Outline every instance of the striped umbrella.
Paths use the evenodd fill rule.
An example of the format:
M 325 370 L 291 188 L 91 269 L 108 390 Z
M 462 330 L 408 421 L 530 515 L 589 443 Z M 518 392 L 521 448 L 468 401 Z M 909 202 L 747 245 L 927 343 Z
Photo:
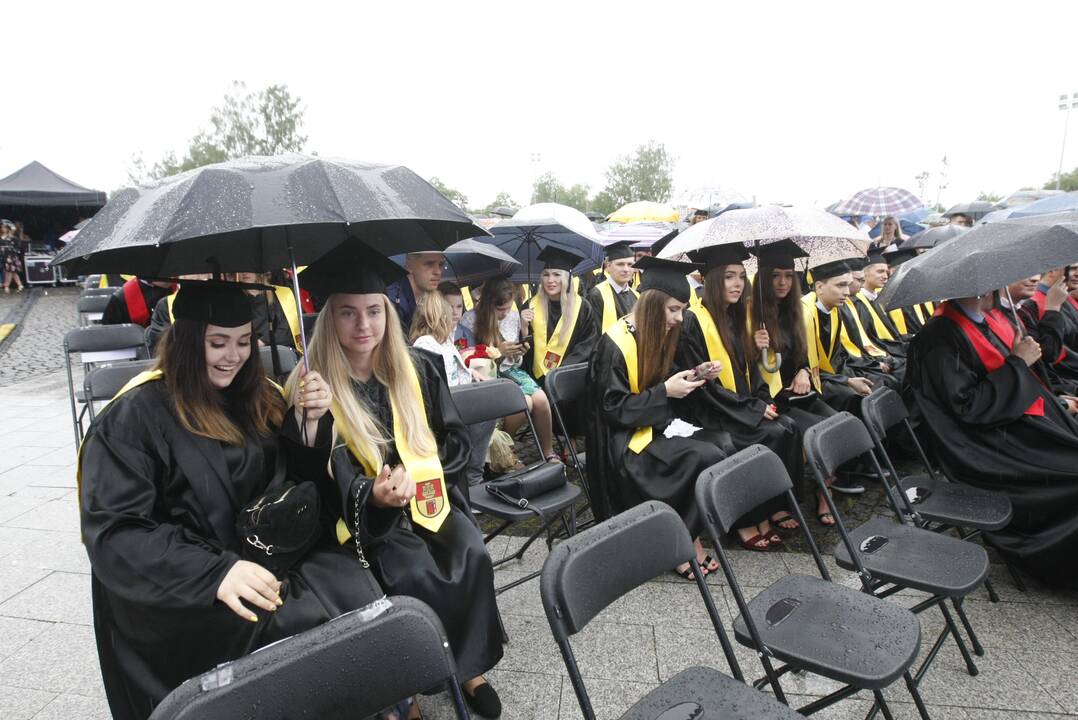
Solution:
M 895 187 L 875 187 L 861 190 L 840 203 L 830 211 L 837 215 L 868 215 L 873 216 L 896 215 L 908 212 L 923 207 L 924 203 L 915 195 L 907 190 Z

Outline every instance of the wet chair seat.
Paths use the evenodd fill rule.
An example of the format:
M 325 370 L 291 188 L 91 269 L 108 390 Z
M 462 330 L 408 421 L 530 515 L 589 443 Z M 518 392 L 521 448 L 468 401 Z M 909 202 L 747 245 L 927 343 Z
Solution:
M 926 474 L 917 474 L 904 477 L 898 485 L 910 497 L 910 489 L 924 489 L 929 493 L 923 501 L 913 503 L 913 507 L 924 519 L 949 525 L 992 531 L 1002 529 L 1008 525 L 1013 513 L 1012 506 L 1008 498 L 1002 494 L 936 478 Z
M 672 720 L 717 718 L 744 719 L 749 720 L 766 719 L 790 720 L 803 717 L 791 708 L 780 704 L 773 698 L 750 687 L 712 668 L 696 666 L 683 670 L 643 697 L 621 716 L 620 720 Z

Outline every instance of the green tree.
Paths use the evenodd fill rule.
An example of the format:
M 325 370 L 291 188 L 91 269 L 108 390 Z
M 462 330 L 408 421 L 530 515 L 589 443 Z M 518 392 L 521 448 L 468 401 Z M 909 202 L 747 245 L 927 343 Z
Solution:
M 514 210 L 519 209 L 519 205 L 513 200 L 509 193 L 501 191 L 496 196 L 482 211 L 486 214 L 492 214 L 494 210 L 501 207 L 505 207 Z
M 431 177 L 428 181 L 436 190 L 456 205 L 462 210 L 466 211 L 468 201 L 466 196 L 460 191 L 448 186 L 437 177 Z
M 273 85 L 258 91 L 248 91 L 245 84 L 237 81 L 219 106 L 212 108 L 210 119 L 210 129 L 201 131 L 191 139 L 188 150 L 182 158 L 170 152 L 148 169 L 140 155 L 134 159 L 128 176 L 135 182 L 162 178 L 209 164 L 250 155 L 275 155 L 288 152 L 302 152 L 308 139 L 301 133 L 304 111 L 300 106 L 300 98 L 292 96 L 285 85 Z
M 977 201 L 985 201 L 994 203 L 998 202 L 1002 200 L 1002 196 L 994 193 L 982 192 L 976 198 Z
M 614 212 L 621 206 L 608 191 L 604 190 L 596 194 L 590 201 L 590 208 L 591 210 L 604 215 L 608 215 Z
M 588 195 L 588 186 L 578 183 L 570 187 L 564 186 L 553 174 L 548 172 L 535 180 L 532 197 L 534 203 L 554 202 L 573 207 L 583 212 L 588 210 L 589 206 Z
M 1063 173 L 1060 179 L 1059 189 L 1069 192 L 1078 190 L 1078 168 L 1066 173 Z M 1053 174 L 1053 178 L 1044 184 L 1043 189 L 1056 189 L 1056 178 Z
M 671 194 L 673 185 L 672 176 L 674 162 L 661 143 L 650 142 L 638 147 L 633 155 L 622 156 L 605 173 L 607 183 L 604 191 L 614 205 L 614 209 L 630 202 L 645 200 L 666 202 Z

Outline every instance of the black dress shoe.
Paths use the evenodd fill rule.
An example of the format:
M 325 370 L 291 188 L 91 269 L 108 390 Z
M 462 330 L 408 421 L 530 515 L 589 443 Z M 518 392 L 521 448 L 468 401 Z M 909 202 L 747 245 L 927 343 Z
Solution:
M 500 718 L 502 711 L 502 705 L 498 695 L 489 682 L 485 682 L 474 688 L 474 695 L 461 688 L 467 704 L 474 712 L 485 718 Z

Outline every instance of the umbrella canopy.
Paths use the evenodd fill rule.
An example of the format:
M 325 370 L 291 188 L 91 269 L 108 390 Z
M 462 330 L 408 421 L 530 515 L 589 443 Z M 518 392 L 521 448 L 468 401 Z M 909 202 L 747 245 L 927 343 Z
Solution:
M 989 213 L 993 211 L 994 207 L 992 203 L 985 201 L 973 201 L 975 202 L 961 203 L 953 206 L 944 213 L 945 218 L 955 215 L 960 214 L 968 216 L 974 220 L 979 220 Z
M 676 194 L 671 204 L 680 208 L 709 209 L 714 206 L 725 207 L 732 205 L 751 205 L 750 200 L 736 190 L 718 185 L 703 185 L 688 188 Z
M 732 210 L 716 218 L 700 222 L 688 228 L 670 242 L 658 255 L 663 258 L 671 258 L 707 247 L 731 243 L 741 243 L 749 247 L 790 238 L 811 257 L 811 263 L 815 265 L 830 261 L 864 256 L 870 244 L 867 234 L 825 211 L 816 209 L 773 206 L 764 206 L 755 208 Z
M 106 204 L 106 196 L 104 192 L 90 189 L 73 182 L 59 175 L 37 161 L 33 161 L 10 175 L 0 180 L 0 205 L 29 206 L 52 206 L 73 205 L 81 207 L 97 208 Z
M 1041 199 L 1054 195 L 1061 194 L 1062 191 L 1051 189 L 1027 189 L 1023 190 L 1019 190 L 1006 197 L 995 206 L 997 208 L 1013 208 L 1028 204 Z
M 250 157 L 202 167 L 141 187 L 122 190 L 82 229 L 76 239 L 52 261 L 67 266 L 69 273 L 124 272 L 150 277 L 169 277 L 184 273 L 277 270 L 294 262 L 307 265 L 349 237 L 357 237 L 382 255 L 425 250 L 441 250 L 459 240 L 485 234 L 460 209 L 412 171 L 402 166 L 380 165 L 291 154 L 271 157 Z
M 676 223 L 660 222 L 638 222 L 615 226 L 609 230 L 599 233 L 599 238 L 604 247 L 618 242 L 630 242 L 634 248 L 649 248 L 656 242 L 667 235 L 676 228 Z
M 643 222 L 677 222 L 680 218 L 680 213 L 673 207 L 665 204 L 648 201 L 639 201 L 626 204 L 606 218 L 612 222 L 628 223 Z
M 1006 221 L 976 226 L 955 241 L 940 245 L 902 264 L 883 290 L 880 299 L 885 306 L 905 307 L 921 302 L 978 296 L 1048 269 L 1063 266 L 1078 260 L 1078 212 L 1056 223 L 1039 218 L 1022 221 Z
M 494 245 L 470 238 L 455 243 L 442 251 L 446 258 L 448 268 L 444 278 L 465 286 L 479 284 L 486 279 L 494 277 L 506 277 L 519 266 L 519 262 Z M 399 255 L 391 258 L 403 265 L 404 255 Z
M 1014 219 L 1025 217 L 1078 210 L 1078 190 L 1047 197 L 1014 209 L 1010 217 Z
M 902 249 L 930 249 L 943 243 L 954 239 L 969 232 L 969 228 L 958 225 L 951 224 L 927 229 L 913 236 L 902 245 Z
M 1009 219 L 1018 208 L 1004 208 L 995 210 L 982 216 L 978 221 L 979 224 L 984 224 L 996 222 L 1003 220 Z
M 909 191 L 899 187 L 875 187 L 861 190 L 850 197 L 834 206 L 831 212 L 837 215 L 869 215 L 873 216 L 898 215 L 915 210 L 924 206 L 923 202 L 915 195 Z
M 584 257 L 583 261 L 574 268 L 573 274 L 590 271 L 602 263 L 602 246 L 595 226 L 584 214 L 573 208 L 555 203 L 540 203 L 520 209 L 512 219 L 502 221 L 489 229 L 493 237 L 483 241 L 496 246 L 521 264 L 509 278 L 514 282 L 522 283 L 539 281 L 543 264 L 536 257 L 549 244 Z

